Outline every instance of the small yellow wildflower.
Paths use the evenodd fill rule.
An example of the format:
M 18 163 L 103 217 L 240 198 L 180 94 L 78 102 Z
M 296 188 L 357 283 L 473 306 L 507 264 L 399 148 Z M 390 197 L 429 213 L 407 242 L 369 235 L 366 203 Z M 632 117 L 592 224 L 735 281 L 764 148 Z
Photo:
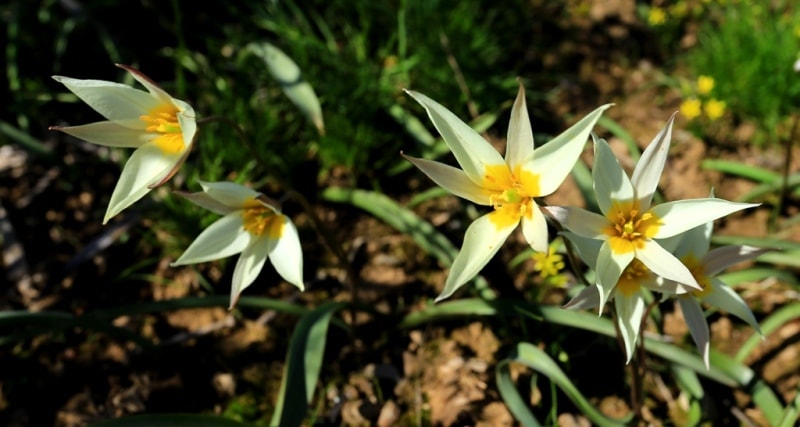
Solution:
M 701 75 L 697 80 L 697 90 L 700 95 L 706 95 L 710 93 L 714 88 L 715 82 L 713 78 L 709 76 Z
M 704 110 L 706 115 L 711 121 L 718 119 L 724 115 L 726 107 L 726 102 L 715 99 L 711 99 L 705 103 Z
M 669 9 L 671 17 L 672 16 L 679 19 L 686 17 L 688 13 L 688 7 L 686 1 L 680 1 L 672 5 Z
M 552 252 L 537 252 L 532 255 L 532 257 L 535 262 L 534 269 L 539 273 L 540 277 L 545 278 L 558 275 L 559 273 L 565 266 L 562 255 Z
M 648 21 L 649 25 L 654 26 L 658 26 L 663 25 L 666 21 L 666 17 L 667 19 L 666 13 L 664 9 L 659 7 L 654 7 L 649 10 L 648 16 Z
M 682 102 L 679 108 L 681 114 L 690 120 L 694 119 L 700 116 L 702 112 L 702 106 L 701 101 L 695 98 L 691 98 Z

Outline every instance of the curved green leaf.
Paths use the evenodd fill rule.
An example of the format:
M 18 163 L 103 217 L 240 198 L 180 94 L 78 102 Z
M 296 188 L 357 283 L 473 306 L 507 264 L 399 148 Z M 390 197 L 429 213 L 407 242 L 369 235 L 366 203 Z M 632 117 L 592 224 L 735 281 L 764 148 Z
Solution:
M 292 335 L 280 391 L 270 426 L 298 426 L 302 424 L 308 410 L 318 378 L 324 353 L 328 327 L 333 313 L 343 308 L 347 304 L 340 302 L 327 302 L 305 315 L 300 321 Z
M 800 303 L 795 303 L 781 308 L 773 313 L 765 319 L 759 325 L 764 336 L 771 334 L 781 327 L 790 322 L 800 318 Z M 743 363 L 747 358 L 758 346 L 764 342 L 764 338 L 755 332 L 743 343 L 734 358 L 738 362 Z
M 122 418 L 104 421 L 89 425 L 91 427 L 244 427 L 248 425 L 243 423 L 213 415 L 183 414 L 146 414 L 144 415 L 135 415 Z
M 525 403 L 519 395 L 511 380 L 508 366 L 509 362 L 519 362 L 546 376 L 563 391 L 582 412 L 586 416 L 597 426 L 625 426 L 632 418 L 632 413 L 624 419 L 618 420 L 609 418 L 600 412 L 583 396 L 560 368 L 546 353 L 530 343 L 518 343 L 509 357 L 498 364 L 496 374 L 498 388 L 509 409 L 523 425 L 537 426 L 539 425 Z

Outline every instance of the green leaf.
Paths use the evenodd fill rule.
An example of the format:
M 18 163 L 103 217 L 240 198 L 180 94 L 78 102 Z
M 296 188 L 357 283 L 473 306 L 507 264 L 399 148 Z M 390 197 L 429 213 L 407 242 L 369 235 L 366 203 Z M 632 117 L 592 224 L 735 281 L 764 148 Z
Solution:
M 738 362 L 743 363 L 747 358 L 758 346 L 764 342 L 764 337 L 771 334 L 786 324 L 794 321 L 800 318 L 800 303 L 793 303 L 774 312 L 760 323 L 759 327 L 764 335 L 760 335 L 756 333 L 752 334 L 740 347 L 734 358 Z
M 135 415 L 122 418 L 104 421 L 90 425 L 90 427 L 244 427 L 249 425 L 243 423 L 213 415 L 183 414 L 147 414 L 145 415 Z
M 301 70 L 293 60 L 278 48 L 268 42 L 250 43 L 244 51 L 254 54 L 265 62 L 268 70 L 272 76 L 280 85 L 284 93 L 303 113 L 311 121 L 321 134 L 325 133 L 324 120 L 319 100 L 310 84 L 302 79 Z
M 508 366 L 509 362 L 519 362 L 546 376 L 564 392 L 570 399 L 596 426 L 625 426 L 632 418 L 632 413 L 624 419 L 618 420 L 608 418 L 600 412 L 583 396 L 560 368 L 546 353 L 530 343 L 519 343 L 515 347 L 508 358 L 497 364 L 496 379 L 500 393 L 510 410 L 522 425 L 535 426 L 539 425 L 527 405 L 519 395 L 510 377 Z
M 318 378 L 324 353 L 328 327 L 333 313 L 347 305 L 341 302 L 327 302 L 305 315 L 300 321 L 292 335 L 280 391 L 270 426 L 300 426 L 308 410 Z

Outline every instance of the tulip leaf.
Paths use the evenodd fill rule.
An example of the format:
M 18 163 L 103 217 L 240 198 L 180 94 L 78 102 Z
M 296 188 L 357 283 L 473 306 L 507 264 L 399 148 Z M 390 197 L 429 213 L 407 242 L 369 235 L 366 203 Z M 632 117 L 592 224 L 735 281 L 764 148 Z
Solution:
M 328 327 L 333 313 L 345 307 L 345 303 L 332 301 L 323 304 L 310 312 L 302 318 L 292 334 L 280 391 L 270 425 L 275 426 L 300 426 L 305 417 L 318 379 L 325 348 Z
M 800 319 L 800 303 L 795 303 L 781 308 L 774 312 L 760 323 L 759 326 L 764 336 L 769 335 L 790 322 Z M 741 345 L 734 358 L 738 362 L 743 363 L 747 358 L 764 340 L 761 335 L 754 333 Z
M 539 424 L 517 391 L 513 383 L 508 366 L 510 362 L 519 362 L 546 376 L 567 395 L 570 399 L 596 426 L 624 426 L 633 418 L 631 413 L 624 419 L 616 420 L 607 417 L 594 407 L 579 391 L 557 364 L 543 351 L 532 344 L 523 342 L 516 345 L 513 349 L 509 357 L 498 363 L 496 371 L 496 379 L 499 391 L 509 409 L 520 423 L 527 426 L 538 426 Z
M 245 50 L 260 58 L 264 61 L 270 74 L 280 85 L 284 93 L 294 105 L 298 107 L 307 118 L 316 127 L 320 134 L 325 134 L 325 129 L 323 116 L 319 100 L 311 85 L 303 79 L 300 68 L 288 55 L 270 43 L 264 42 L 260 43 L 250 43 Z
M 91 424 L 90 427 L 244 427 L 249 425 L 240 422 L 213 415 L 187 414 L 146 414 L 144 415 L 134 415 L 116 419 L 109 420 Z

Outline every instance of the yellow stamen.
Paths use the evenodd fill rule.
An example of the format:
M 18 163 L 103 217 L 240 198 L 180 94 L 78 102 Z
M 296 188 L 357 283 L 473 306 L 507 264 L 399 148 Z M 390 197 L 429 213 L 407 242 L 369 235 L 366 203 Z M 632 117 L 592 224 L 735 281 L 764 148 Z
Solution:
M 609 237 L 609 243 L 613 252 L 618 254 L 625 253 L 642 248 L 646 240 L 656 235 L 661 224 L 661 220 L 656 215 L 649 211 L 641 214 L 637 203 L 632 202 L 616 203 L 610 212 L 608 218 L 612 224 L 604 230 Z
M 518 166 L 513 172 L 504 164 L 487 167 L 482 186 L 491 192 L 489 200 L 495 212 L 491 213 L 489 219 L 499 228 L 504 228 L 518 223 L 523 216 L 530 217 L 534 208 L 533 197 L 539 196 L 539 175 L 524 171 Z
M 650 276 L 650 271 L 642 262 L 637 259 L 633 259 L 629 265 L 625 269 L 622 273 L 617 283 L 617 290 L 628 297 L 640 291 L 642 281 Z
M 280 217 L 276 212 L 253 199 L 246 202 L 243 211 L 242 209 L 243 225 L 244 229 L 256 237 L 260 237 L 266 234 L 269 238 L 277 239 L 282 235 L 283 227 L 283 222 Z
M 157 134 L 152 141 L 157 146 L 166 154 L 174 154 L 183 151 L 185 147 L 182 132 L 177 116 L 179 111 L 173 104 L 162 104 L 149 112 L 149 114 L 141 116 L 140 120 L 144 121 L 147 125 L 146 132 Z

